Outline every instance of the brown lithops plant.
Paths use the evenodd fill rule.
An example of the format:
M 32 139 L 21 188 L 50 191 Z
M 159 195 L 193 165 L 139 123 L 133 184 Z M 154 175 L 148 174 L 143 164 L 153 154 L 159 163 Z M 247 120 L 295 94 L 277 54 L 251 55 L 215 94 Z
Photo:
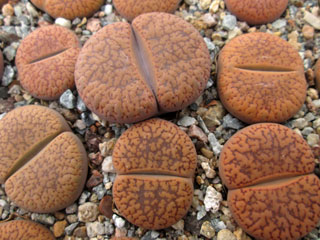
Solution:
M 111 122 L 128 123 L 140 121 L 161 113 L 177 111 L 192 103 L 201 93 L 205 87 L 210 75 L 210 56 L 203 38 L 193 26 L 176 16 L 164 13 L 150 13 L 141 15 L 134 20 L 131 26 L 124 22 L 107 25 L 87 41 L 80 54 L 76 64 L 75 79 L 78 92 L 88 108 L 101 117 Z
M 285 239 L 296 240 L 305 235 L 315 227 L 320 219 L 320 179 L 313 173 L 315 164 L 312 151 L 304 139 L 292 130 L 282 125 L 271 123 L 261 123 L 244 128 L 229 139 L 222 150 L 219 162 L 219 173 L 225 185 L 229 188 L 228 197 L 228 205 L 235 220 L 246 232 L 258 239 L 265 239 L 272 240 Z
M 3 73 L 4 68 L 3 55 L 0 49 L 0 81 L 2 79 Z
M 316 83 L 317 90 L 320 91 L 320 60 L 318 59 L 316 64 L 315 67 Z
M 275 20 L 280 17 L 287 7 L 288 3 L 288 0 L 240 0 L 242 1 L 236 0 L 225 0 L 226 5 L 228 9 L 232 14 L 236 15 L 238 19 L 242 21 L 246 21 L 248 24 L 255 25 L 263 24 L 271 22 Z
M 80 51 L 80 44 L 75 34 L 66 28 L 55 25 L 50 26 L 41 27 L 30 34 L 22 41 L 18 49 L 16 57 L 16 64 L 22 86 L 34 97 L 46 100 L 50 100 L 57 99 L 66 90 L 74 87 L 74 72 L 76 60 Z
M 97 11 L 98 11 L 104 2 L 104 0 L 31 0 L 32 3 L 39 8 L 47 13 L 54 18 L 62 17 L 68 19 L 72 20 L 77 17 L 88 17 L 92 15 Z
M 53 235 L 48 229 L 41 225 L 37 223 L 31 221 L 25 220 L 15 220 L 13 221 L 12 221 L 0 223 L 0 240 L 11 240 L 9 239 L 16 240 L 53 240 L 55 239 Z
M 268 122 L 283 122 L 287 120 L 297 113 L 302 106 L 306 97 L 307 86 L 304 71 L 303 63 L 297 51 L 288 43 L 284 40 L 276 36 L 265 33 L 250 33 L 239 36 L 228 43 L 223 49 L 220 54 L 218 62 L 218 90 L 220 98 L 223 104 L 230 113 L 241 120 L 247 123 Z
M 115 7 L 120 14 L 127 19 L 131 21 L 131 20 L 140 15 L 144 13 L 155 12 L 166 12 L 171 13 L 176 10 L 181 0 L 161 0 L 163 1 L 155 0 L 114 0 L 113 2 Z
M 0 183 L 5 183 L 5 190 L 8 196 L 16 205 L 30 211 L 42 213 L 53 212 L 65 208 L 74 202 L 80 194 L 84 186 L 87 174 L 87 159 L 86 152 L 81 142 L 74 134 L 70 132 L 68 125 L 61 115 L 51 109 L 44 107 L 32 105 L 18 108 L 8 113 L 0 122 Z
M 168 227 L 175 223 L 186 214 L 192 202 L 193 190 L 193 177 L 196 165 L 196 151 L 190 138 L 174 124 L 160 119 L 153 119 L 137 124 L 130 128 L 120 137 L 115 146 L 113 153 L 113 164 L 118 174 L 113 185 L 113 196 L 115 204 L 122 215 L 130 222 L 138 226 L 148 229 L 160 229 Z

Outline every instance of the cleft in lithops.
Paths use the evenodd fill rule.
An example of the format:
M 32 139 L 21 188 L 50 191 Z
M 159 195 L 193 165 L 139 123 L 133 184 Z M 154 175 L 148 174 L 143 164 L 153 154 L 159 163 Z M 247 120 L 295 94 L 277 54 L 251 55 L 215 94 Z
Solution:
M 16 239 L 23 240 L 53 240 L 55 239 L 52 233 L 46 228 L 40 224 L 27 220 L 15 220 L 11 221 L 0 223 L 0 240 Z
M 74 88 L 74 72 L 76 60 L 80 51 L 80 44 L 75 34 L 71 31 L 63 27 L 51 25 L 51 26 L 41 27 L 30 34 L 22 41 L 18 49 L 16 57 L 16 63 L 21 84 L 32 96 L 46 100 L 51 100 L 59 98 L 62 93 L 68 89 Z
M 167 121 L 159 119 L 151 119 L 135 125 L 130 128 L 120 137 L 115 146 L 112 157 L 114 166 L 118 175 L 115 180 L 113 187 L 113 198 L 118 209 L 123 216 L 130 222 L 138 226 L 148 229 L 161 229 L 171 226 L 185 216 L 192 202 L 193 190 L 193 177 L 196 166 L 196 161 L 197 155 L 193 144 L 190 138 L 181 130 L 175 125 Z
M 131 25 L 123 22 L 107 25 L 88 40 L 80 52 L 75 71 L 75 80 L 77 89 L 81 97 L 91 111 L 110 122 L 125 123 L 137 122 L 165 112 L 174 112 L 187 106 L 197 99 L 204 89 L 209 78 L 211 65 L 209 53 L 203 38 L 193 26 L 176 16 L 164 13 L 148 13 L 135 18 Z
M 86 152 L 81 142 L 71 131 L 67 123 L 60 114 L 48 108 L 34 105 L 18 108 L 8 113 L 0 122 L 0 184 L 5 183 L 5 190 L 9 198 L 18 206 L 29 211 L 43 213 L 54 212 L 64 208 L 73 203 L 79 196 L 84 186 L 87 174 L 87 157 Z
M 276 240 L 280 239 L 297 240 L 310 232 L 316 226 L 320 219 L 320 180 L 314 173 L 315 162 L 312 151 L 304 139 L 292 130 L 282 125 L 271 123 L 253 124 L 239 131 L 228 140 L 221 152 L 219 163 L 219 174 L 225 185 L 229 188 L 228 197 L 228 205 L 235 220 L 245 231 L 257 239 L 266 240 Z

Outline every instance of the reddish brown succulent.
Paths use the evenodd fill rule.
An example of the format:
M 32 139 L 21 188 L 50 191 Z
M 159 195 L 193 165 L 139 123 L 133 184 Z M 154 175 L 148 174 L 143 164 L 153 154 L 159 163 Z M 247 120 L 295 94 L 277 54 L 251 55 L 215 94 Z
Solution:
M 92 15 L 97 11 L 98 11 L 104 2 L 104 0 L 31 0 L 32 3 L 39 8 L 47 13 L 54 18 L 62 17 L 71 20 L 77 17 L 88 17 Z
M 19 74 L 19 76 L 22 86 L 34 96 L 41 99 L 50 100 L 56 99 L 66 90 L 74 87 L 74 72 L 76 60 L 80 51 L 80 44 L 75 34 L 69 30 L 59 26 L 53 25 L 40 28 L 28 35 L 21 43 L 17 52 L 16 59 L 16 63 Z
M 48 229 L 41 225 L 37 223 L 31 221 L 25 220 L 16 220 L 12 221 L 0 223 L 0 240 L 7 240 L 11 239 L 22 240 L 31 240 L 29 239 L 36 240 L 53 240 L 55 239 L 53 235 Z
M 315 67 L 316 82 L 316 86 L 319 92 L 320 90 L 320 60 L 318 59 L 316 64 Z
M 258 239 L 276 240 L 281 239 L 298 239 L 305 235 L 315 227 L 320 219 L 320 180 L 314 173 L 314 158 L 311 149 L 301 136 L 290 129 L 279 124 L 265 123 L 252 125 L 243 129 L 230 138 L 221 152 L 219 164 L 219 173 L 225 185 L 229 188 L 228 197 L 228 205 L 235 220 L 248 233 Z
M 192 25 L 173 15 L 162 13 L 148 13 L 135 18 L 131 26 L 127 23 L 117 23 L 106 26 L 87 41 L 80 54 L 76 65 L 75 78 L 77 88 L 80 95 L 88 107 L 99 116 L 112 122 L 129 123 L 140 121 L 160 113 L 180 110 L 193 102 L 201 93 L 205 87 L 210 74 L 210 58 L 207 47 L 201 36 Z
M 18 108 L 8 113 L 0 122 L 0 183 L 5 183 L 5 190 L 9 198 L 18 206 L 33 212 L 54 212 L 70 205 L 78 198 L 84 186 L 87 173 L 87 161 L 86 152 L 81 142 L 70 130 L 67 123 L 60 114 L 48 108 L 33 105 Z
M 152 12 L 166 12 L 171 13 L 176 10 L 181 0 L 161 0 L 163 1 L 155 0 L 114 0 L 113 2 L 115 7 L 120 14 L 127 19 L 131 21 L 132 20 L 136 17 L 142 14 Z
M 288 4 L 288 0 L 240 0 L 242 1 L 236 0 L 225 0 L 226 5 L 228 9 L 232 14 L 236 15 L 239 20 L 245 21 L 249 24 L 256 25 L 268 23 L 273 21 L 280 17 L 285 10 Z
M 2 79 L 4 66 L 3 57 L 1 50 L 0 51 L 0 81 Z
M 234 39 L 224 47 L 220 54 L 218 64 L 218 90 L 221 101 L 228 111 L 236 117 L 247 123 L 268 122 L 283 122 L 287 120 L 300 110 L 306 97 L 306 91 L 307 87 L 302 60 L 296 50 L 288 43 L 284 40 L 276 36 L 265 33 L 248 33 L 240 36 Z
M 113 190 L 113 197 L 116 205 L 121 214 L 129 221 L 134 224 L 147 229 L 162 229 L 170 226 L 183 217 L 187 212 L 191 204 L 193 193 L 193 186 L 192 179 L 196 165 L 196 151 L 190 138 L 174 124 L 160 119 L 152 119 L 135 125 L 129 129 L 121 136 L 117 142 L 112 156 L 114 166 L 118 174 L 114 183 Z

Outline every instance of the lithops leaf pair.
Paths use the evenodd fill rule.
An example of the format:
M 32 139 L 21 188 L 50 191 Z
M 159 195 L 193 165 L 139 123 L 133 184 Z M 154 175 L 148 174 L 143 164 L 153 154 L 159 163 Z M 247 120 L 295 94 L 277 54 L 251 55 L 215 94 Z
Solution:
M 76 84 L 79 94 L 90 110 L 109 122 L 128 123 L 140 121 L 165 112 L 177 111 L 187 106 L 197 99 L 205 87 L 210 75 L 210 58 L 208 50 L 202 37 L 192 25 L 173 15 L 162 13 L 148 13 L 135 18 L 131 25 L 123 22 L 107 25 L 88 40 L 82 49 L 76 64 L 75 77 Z
M 0 240 L 32 240 L 54 240 L 55 239 L 52 233 L 47 229 L 43 226 L 37 223 L 31 221 L 23 220 L 15 220 L 13 221 L 12 221 L 0 223 Z
M 270 123 L 263 123 L 249 126 L 243 129 L 230 138 L 221 152 L 219 163 L 219 174 L 225 185 L 229 188 L 228 197 L 228 205 L 235 220 L 245 231 L 257 239 L 270 240 L 287 239 L 294 240 L 299 239 L 313 229 L 320 220 L 320 179 L 313 173 L 315 165 L 312 151 L 304 139 L 292 130 L 282 125 Z
M 53 25 L 39 28 L 27 36 L 21 43 L 18 49 L 16 57 L 16 64 L 18 71 L 21 84 L 32 96 L 46 100 L 51 100 L 59 98 L 62 93 L 68 89 L 74 88 L 74 72 L 76 60 L 80 51 L 80 44 L 76 35 L 71 31 L 63 27 Z
M 115 146 L 113 153 L 113 164 L 118 174 L 113 185 L 113 197 L 116 205 L 122 215 L 129 221 L 134 224 L 147 229 L 160 229 L 168 227 L 172 225 L 185 216 L 191 204 L 193 195 L 193 177 L 196 166 L 196 151 L 190 138 L 174 124 L 160 119 L 152 119 L 147 121 L 137 124 L 130 128 L 120 137 Z
M 131 21 L 132 20 L 136 17 L 142 14 L 152 12 L 166 12 L 170 13 L 174 11 L 178 6 L 181 0 L 161 0 L 163 1 L 155 0 L 114 0 L 113 2 L 115 7 L 120 14 L 127 19 Z
M 54 18 L 62 17 L 68 19 L 72 20 L 77 17 L 88 17 L 92 15 L 97 11 L 98 11 L 104 2 L 103 0 L 31 0 L 32 3 L 39 8 L 47 13 Z
M 247 123 L 270 122 L 283 122 L 289 119 L 301 109 L 306 97 L 307 85 L 304 73 L 304 67 L 301 58 L 296 50 L 286 41 L 276 36 L 266 33 L 248 33 L 240 36 L 230 41 L 222 50 L 219 56 L 218 67 L 218 80 L 217 84 L 220 99 L 227 110 L 236 117 Z
M 60 114 L 48 108 L 39 106 L 32 105 L 18 108 L 8 113 L 0 122 L 0 184 L 5 183 L 5 190 L 9 198 L 18 206 L 29 211 L 42 213 L 55 212 L 68 206 L 76 200 L 82 191 L 87 175 L 87 157 L 86 152 L 81 142 L 71 131 L 67 123 Z
M 242 1 L 234 0 L 225 0 L 226 5 L 229 11 L 233 14 L 237 16 L 240 21 L 245 21 L 248 23 L 253 25 L 256 24 L 256 25 L 268 23 L 273 21 L 280 17 L 285 10 L 288 4 L 288 0 L 240 0 Z

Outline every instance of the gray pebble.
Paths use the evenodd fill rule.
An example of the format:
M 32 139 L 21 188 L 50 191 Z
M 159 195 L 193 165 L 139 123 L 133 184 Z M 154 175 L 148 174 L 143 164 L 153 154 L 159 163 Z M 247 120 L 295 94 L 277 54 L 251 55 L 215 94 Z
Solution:
M 314 132 L 313 128 L 311 127 L 306 127 L 300 132 L 305 136 L 306 136 Z
M 73 223 L 66 227 L 65 230 L 66 235 L 71 235 L 76 227 L 78 226 L 79 222 L 75 222 L 77 223 Z
M 94 124 L 95 122 L 96 121 L 92 118 L 91 114 L 90 114 L 86 112 L 82 112 L 80 116 L 81 118 L 84 122 L 87 127 L 88 127 Z
M 65 209 L 65 211 L 67 214 L 71 214 L 76 212 L 78 208 L 77 204 L 75 203 L 71 205 Z
M 312 147 L 319 144 L 319 135 L 317 134 L 311 133 L 313 134 L 309 134 L 307 137 L 307 140 L 308 144 Z
M 26 5 L 27 10 L 31 16 L 35 18 L 36 17 L 38 17 L 38 13 L 37 11 L 29 1 Z
M 208 49 L 211 51 L 213 51 L 215 49 L 215 45 L 209 38 L 205 37 L 204 40 L 206 44 Z
M 107 220 L 104 222 L 105 226 L 105 234 L 108 235 L 112 235 L 114 232 L 114 227 L 112 223 L 111 223 Z
M 196 124 L 196 122 L 197 122 L 195 118 L 187 116 L 184 116 L 184 117 L 180 119 L 177 123 L 177 124 L 181 126 L 188 127 L 192 125 Z
M 308 126 L 308 121 L 306 119 L 302 118 L 298 118 L 298 119 L 292 121 L 292 126 L 299 129 L 302 129 Z
M 221 151 L 222 147 L 222 145 L 220 145 L 220 144 L 213 133 L 211 133 L 208 135 L 208 139 L 211 147 L 215 155 L 219 155 Z
M 285 27 L 287 25 L 287 21 L 284 19 L 280 19 L 276 20 L 276 21 L 272 23 L 272 27 L 276 29 L 279 29 Z
M 237 21 L 235 16 L 231 15 L 226 15 L 223 20 L 222 24 L 222 28 L 229 31 L 234 29 L 236 27 Z
M 100 184 L 92 189 L 95 194 L 96 192 L 96 194 L 98 198 L 98 200 L 101 200 L 105 195 L 107 191 L 104 186 L 103 184 Z
M 96 235 L 101 235 L 105 234 L 105 227 L 103 223 L 98 222 L 95 222 L 91 223 L 86 223 L 86 228 L 88 237 L 92 238 L 98 236 Z
M 40 222 L 40 223 L 48 225 L 53 225 L 55 222 L 55 217 L 51 215 L 45 214 L 32 213 L 31 215 L 31 219 L 34 221 Z
M 90 197 L 91 193 L 87 191 L 83 191 L 79 199 L 79 203 L 78 201 L 79 204 L 84 204 L 89 197 Z
M 154 240 L 158 238 L 160 234 L 158 232 L 154 231 L 149 231 L 140 239 L 143 240 Z
M 2 80 L 2 85 L 4 86 L 8 86 L 13 80 L 15 73 L 13 68 L 9 65 L 8 65 L 6 66 L 5 67 L 4 72 Z
M 81 98 L 82 97 L 78 96 L 77 101 L 77 102 L 76 106 L 79 111 L 83 112 L 87 110 L 87 108 L 85 104 Z
M 70 89 L 69 89 L 65 91 L 60 97 L 59 101 L 62 106 L 68 109 L 73 109 L 75 107 L 76 101 L 76 97 L 75 97 Z
M 229 128 L 233 129 L 238 130 L 244 127 L 244 124 L 236 118 L 233 117 L 229 114 L 227 114 L 223 119 L 223 127 L 225 128 Z
M 10 45 L 10 46 L 5 47 L 3 51 L 3 53 L 7 60 L 11 61 L 15 58 L 16 50 L 15 48 Z

